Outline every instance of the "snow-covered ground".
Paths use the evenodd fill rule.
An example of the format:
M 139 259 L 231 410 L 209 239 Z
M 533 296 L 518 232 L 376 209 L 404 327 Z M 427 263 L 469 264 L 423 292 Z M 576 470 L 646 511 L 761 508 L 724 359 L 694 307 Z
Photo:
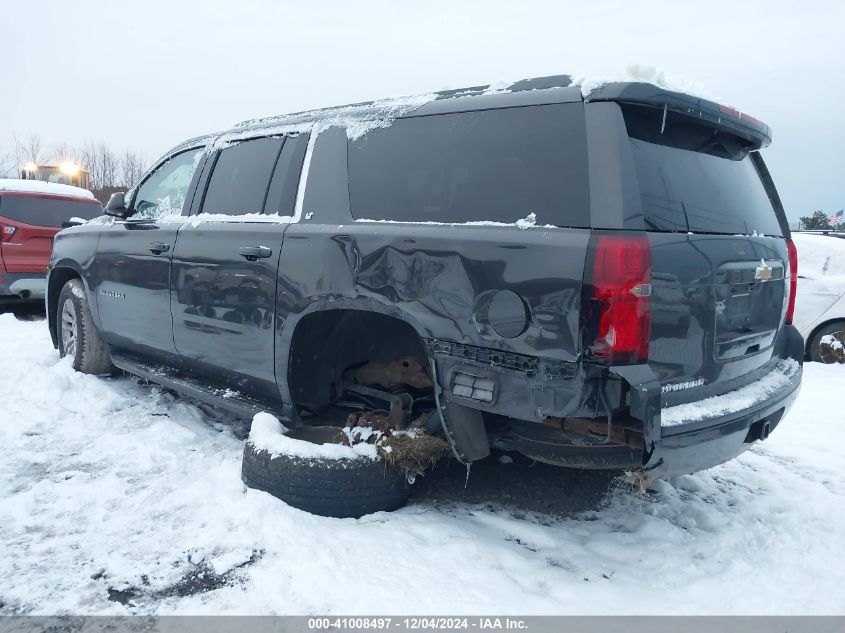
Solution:
M 331 613 L 845 613 L 841 591 L 845 578 L 845 408 L 842 403 L 845 366 L 806 365 L 803 391 L 793 411 L 769 440 L 727 465 L 658 485 L 656 492 L 643 495 L 617 488 L 595 509 L 565 517 L 538 513 L 523 493 L 490 497 L 485 503 L 461 500 L 459 491 L 447 500 L 424 494 L 399 512 L 342 520 L 317 517 L 295 510 L 266 494 L 245 489 L 239 478 L 242 445 L 230 428 L 189 404 L 129 378 L 103 379 L 74 373 L 51 347 L 45 322 L 18 322 L 9 314 L 0 316 L 0 613 L 267 613 L 290 614 Z M 485 477 L 517 466 L 492 462 Z

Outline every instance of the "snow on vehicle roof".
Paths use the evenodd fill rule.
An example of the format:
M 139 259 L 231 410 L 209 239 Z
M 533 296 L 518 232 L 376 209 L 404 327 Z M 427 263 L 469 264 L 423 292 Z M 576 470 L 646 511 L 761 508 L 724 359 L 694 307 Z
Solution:
M 621 71 L 605 76 L 573 76 L 573 85 L 579 86 L 584 97 L 588 96 L 595 90 L 609 83 L 646 83 L 668 91 L 681 93 L 715 102 L 721 102 L 719 98 L 707 92 L 702 85 L 668 73 L 651 65 L 631 64 Z
M 652 65 L 628 65 L 624 70 L 606 76 L 572 75 L 559 75 L 511 80 L 499 80 L 485 85 L 457 88 L 450 88 L 426 94 L 402 96 L 345 105 L 334 106 L 243 121 L 234 126 L 233 130 L 266 126 L 298 123 L 319 120 L 327 127 L 333 125 L 355 125 L 363 122 L 364 133 L 373 127 L 371 121 L 390 121 L 403 116 L 431 101 L 447 99 L 512 93 L 570 87 L 580 87 L 583 97 L 587 96 L 594 90 L 609 83 L 646 83 L 668 91 L 679 92 L 693 96 L 716 101 L 715 97 L 709 95 L 701 85 L 667 73 Z M 363 134 L 356 130 L 352 133 L 357 137 Z
M 410 115 L 416 110 L 434 101 L 496 95 L 506 98 L 517 93 L 567 88 L 579 88 L 584 98 L 596 89 L 611 83 L 647 83 L 663 90 L 683 93 L 696 97 L 713 100 L 700 85 L 672 75 L 648 65 L 631 65 L 618 73 L 606 76 L 555 75 L 514 80 L 500 80 L 484 85 L 459 88 L 449 88 L 430 93 L 402 96 L 250 119 L 240 122 L 225 130 L 186 141 L 169 151 L 169 156 L 190 147 L 205 145 L 206 152 L 224 148 L 253 137 L 258 129 L 262 135 L 277 135 L 307 132 L 317 135 L 329 127 L 345 127 L 349 140 L 356 140 L 373 129 L 387 127 L 396 119 Z
M 845 239 L 841 239 L 834 236 L 793 232 L 792 239 L 796 246 L 798 254 L 798 272 L 799 276 L 817 279 L 824 277 L 845 276 Z
M 60 196 L 70 196 L 94 199 L 94 194 L 89 190 L 69 185 L 35 180 L 7 179 L 0 179 L 0 191 L 46 194 Z
M 241 136 L 248 135 L 256 128 L 262 128 L 263 132 L 289 133 L 293 131 L 310 131 L 310 123 L 318 123 L 317 133 L 330 127 L 346 127 L 349 140 L 355 140 L 373 129 L 389 126 L 394 119 L 407 115 L 416 109 L 437 98 L 437 94 L 426 94 L 336 107 L 250 120 L 238 124 L 220 140 L 229 141 L 238 139 L 238 131 Z
M 349 140 L 355 140 L 373 129 L 389 126 L 395 119 L 407 116 L 421 107 L 434 101 L 479 96 L 504 95 L 571 86 L 573 81 L 569 75 L 556 75 L 547 77 L 515 80 L 500 80 L 485 85 L 443 90 L 429 93 L 396 97 L 344 105 L 334 106 L 287 114 L 247 120 L 237 124 L 225 134 L 224 140 L 230 140 L 230 135 L 245 135 L 260 127 L 263 132 L 275 133 L 278 126 L 278 133 L 287 133 L 283 126 L 294 126 L 309 123 L 317 123 L 316 133 L 333 126 L 346 127 Z
M 406 115 L 416 109 L 434 100 L 457 97 L 487 95 L 497 93 L 504 93 L 526 89 L 519 86 L 522 82 L 497 82 L 488 85 L 421 94 L 400 96 L 350 104 L 327 107 L 242 121 L 234 126 L 234 130 L 256 127 L 276 125 L 288 125 L 305 122 L 322 121 L 324 127 L 356 125 L 362 123 L 366 129 L 368 122 L 390 121 Z M 568 85 L 570 81 L 568 76 L 561 76 L 562 82 L 556 82 L 562 85 Z

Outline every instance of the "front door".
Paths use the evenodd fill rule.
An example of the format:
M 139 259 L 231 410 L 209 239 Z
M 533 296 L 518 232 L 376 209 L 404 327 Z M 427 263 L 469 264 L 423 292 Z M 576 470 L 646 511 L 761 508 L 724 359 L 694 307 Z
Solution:
M 307 138 L 299 136 L 257 138 L 226 145 L 212 160 L 214 165 L 204 195 L 196 194 L 195 211 L 180 230 L 173 255 L 171 276 L 173 321 L 175 346 L 186 367 L 232 389 L 269 397 L 279 397 L 275 376 L 274 353 L 274 327 L 278 263 L 286 224 L 284 217 L 292 215 L 296 185 Z
M 128 219 L 116 221 L 102 230 L 92 276 L 102 330 L 106 341 L 116 350 L 134 352 L 155 360 L 172 363 L 177 360 L 173 339 L 170 309 L 170 268 L 183 206 L 192 185 L 197 159 L 202 148 L 194 148 L 171 157 L 158 166 L 140 186 L 129 204 L 134 211 Z

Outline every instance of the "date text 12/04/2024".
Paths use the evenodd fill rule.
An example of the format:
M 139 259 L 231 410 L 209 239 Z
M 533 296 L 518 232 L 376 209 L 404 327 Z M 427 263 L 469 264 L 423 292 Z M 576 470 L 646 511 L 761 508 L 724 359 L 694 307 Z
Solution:
M 398 618 L 376 617 L 369 618 L 365 617 L 311 618 L 307 622 L 309 630 L 359 630 L 363 629 L 384 630 L 399 628 L 406 630 L 522 630 L 527 629 L 527 624 L 524 619 L 504 617 L 453 618 L 449 617 L 412 617 Z

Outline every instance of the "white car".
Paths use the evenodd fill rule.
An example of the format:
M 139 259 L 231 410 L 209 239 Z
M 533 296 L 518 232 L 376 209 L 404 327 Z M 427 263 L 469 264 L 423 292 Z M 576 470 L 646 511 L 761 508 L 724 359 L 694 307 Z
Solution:
M 819 361 L 818 348 L 822 337 L 845 329 L 845 240 L 843 234 L 832 235 L 797 233 L 791 234 L 798 253 L 798 286 L 793 323 L 805 338 L 807 357 L 811 360 Z

